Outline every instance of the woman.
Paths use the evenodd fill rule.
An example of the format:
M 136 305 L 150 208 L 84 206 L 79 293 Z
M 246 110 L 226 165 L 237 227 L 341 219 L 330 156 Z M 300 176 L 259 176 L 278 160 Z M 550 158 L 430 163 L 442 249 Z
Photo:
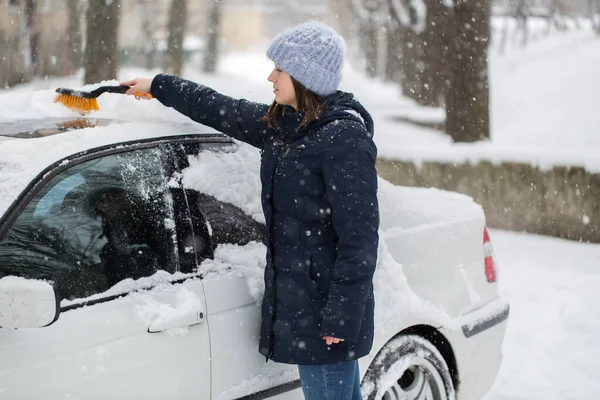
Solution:
M 270 45 L 267 54 L 276 66 L 267 79 L 273 84 L 275 100 L 270 106 L 224 96 L 207 87 L 175 77 L 161 74 L 152 79 L 142 78 L 121 83 L 131 87 L 127 94 L 137 92 L 150 93 L 162 103 L 199 122 L 261 149 L 262 204 L 267 226 L 267 259 L 259 351 L 268 359 L 284 363 L 297 364 L 306 399 L 361 399 L 358 359 L 370 353 L 373 337 L 373 313 L 374 303 L 372 280 L 377 258 L 379 217 L 377 197 L 376 148 L 373 142 L 373 122 L 371 116 L 351 94 L 338 91 L 344 54 L 344 40 L 330 27 L 318 22 L 307 22 L 277 36 Z

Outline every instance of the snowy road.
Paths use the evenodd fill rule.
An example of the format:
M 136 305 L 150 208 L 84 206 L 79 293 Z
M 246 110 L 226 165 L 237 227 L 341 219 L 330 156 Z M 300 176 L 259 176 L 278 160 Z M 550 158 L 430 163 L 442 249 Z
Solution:
M 501 231 L 491 231 L 497 261 L 500 265 L 500 294 L 511 303 L 511 313 L 503 349 L 504 361 L 494 386 L 483 400 L 592 400 L 600 398 L 600 245 L 584 244 L 547 237 Z

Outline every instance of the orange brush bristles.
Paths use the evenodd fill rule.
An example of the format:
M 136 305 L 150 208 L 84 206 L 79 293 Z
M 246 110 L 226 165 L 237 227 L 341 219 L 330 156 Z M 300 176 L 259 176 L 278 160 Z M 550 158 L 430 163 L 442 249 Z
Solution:
M 78 111 L 82 113 L 88 113 L 99 110 L 97 99 L 93 98 L 85 98 L 64 94 L 58 94 L 53 102 L 58 102 L 73 110 Z

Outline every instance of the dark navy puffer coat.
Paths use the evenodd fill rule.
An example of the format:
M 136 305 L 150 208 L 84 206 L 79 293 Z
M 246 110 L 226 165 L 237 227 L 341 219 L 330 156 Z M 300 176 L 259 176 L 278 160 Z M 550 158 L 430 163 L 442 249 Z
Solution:
M 194 120 L 261 149 L 262 205 L 266 220 L 267 258 L 259 351 L 265 356 L 278 362 L 297 364 L 324 364 L 354 360 L 368 354 L 372 347 L 374 302 L 372 280 L 377 261 L 379 214 L 377 197 L 376 148 L 373 141 L 373 123 L 369 114 L 351 94 L 338 91 L 324 99 L 326 109 L 319 119 L 298 130 L 303 115 L 288 107 L 278 122 L 279 129 L 269 129 L 265 122 L 258 121 L 267 113 L 268 106 L 222 95 L 207 87 L 169 75 L 158 75 L 152 82 L 151 94 L 163 104 L 173 108 Z M 327 346 L 322 336 L 341 338 L 344 342 Z

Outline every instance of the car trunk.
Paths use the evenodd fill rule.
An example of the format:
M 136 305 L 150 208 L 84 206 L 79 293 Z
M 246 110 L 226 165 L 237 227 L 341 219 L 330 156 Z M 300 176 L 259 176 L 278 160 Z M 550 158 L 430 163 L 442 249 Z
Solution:
M 416 295 L 440 309 L 454 318 L 482 306 L 497 297 L 497 284 L 488 282 L 485 271 L 484 240 L 485 216 L 482 208 L 469 197 L 461 194 L 434 189 L 395 186 L 386 181 L 380 180 L 379 198 L 382 218 L 381 225 L 382 238 L 390 255 L 401 265 L 410 288 Z

